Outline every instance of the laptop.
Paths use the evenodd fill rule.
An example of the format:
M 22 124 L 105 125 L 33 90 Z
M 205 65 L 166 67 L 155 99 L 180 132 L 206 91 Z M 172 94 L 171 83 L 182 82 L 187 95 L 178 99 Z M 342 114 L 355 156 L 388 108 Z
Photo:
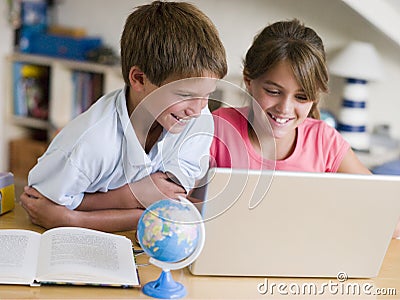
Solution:
M 344 272 L 350 278 L 371 278 L 377 276 L 400 215 L 400 177 L 384 175 L 361 175 L 330 173 L 312 173 L 277 171 L 261 171 L 215 168 L 209 170 L 206 184 L 195 192 L 193 196 L 203 200 L 201 212 L 205 222 L 206 239 L 204 247 L 199 257 L 188 268 L 193 275 L 239 276 L 304 277 L 336 277 Z

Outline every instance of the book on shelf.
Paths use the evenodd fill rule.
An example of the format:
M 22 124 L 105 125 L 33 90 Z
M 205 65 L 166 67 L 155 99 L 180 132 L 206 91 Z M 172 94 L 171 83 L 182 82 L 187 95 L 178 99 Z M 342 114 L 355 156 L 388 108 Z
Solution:
M 28 285 L 51 284 L 84 285 L 131 287 L 140 286 L 131 240 L 124 236 L 88 229 L 76 227 L 61 227 L 48 230 L 41 234 L 34 231 L 19 229 L 0 229 L 0 284 L 19 284 Z
M 49 111 L 49 67 L 30 64 L 19 62 L 15 62 L 13 65 L 13 74 L 14 114 L 17 116 L 29 117 L 47 120 Z
M 95 102 L 100 98 L 103 93 L 103 75 L 99 73 L 95 73 L 82 71 L 75 71 L 72 73 L 73 89 L 73 99 L 72 118 L 73 118 L 85 111 Z

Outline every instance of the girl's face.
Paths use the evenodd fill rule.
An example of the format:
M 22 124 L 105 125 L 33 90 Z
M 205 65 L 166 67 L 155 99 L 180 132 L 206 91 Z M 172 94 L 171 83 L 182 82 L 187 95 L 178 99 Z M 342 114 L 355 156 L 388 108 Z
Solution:
M 295 138 L 296 134 L 296 129 L 307 117 L 312 107 L 313 101 L 307 98 L 306 94 L 300 87 L 296 80 L 289 63 L 286 61 L 281 61 L 276 66 L 259 77 L 255 79 L 245 79 L 246 86 L 249 92 L 257 102 L 253 106 L 254 114 L 256 123 L 262 124 L 266 118 L 271 127 L 273 136 L 277 142 L 281 139 L 288 138 Z M 256 112 L 263 111 L 263 115 Z

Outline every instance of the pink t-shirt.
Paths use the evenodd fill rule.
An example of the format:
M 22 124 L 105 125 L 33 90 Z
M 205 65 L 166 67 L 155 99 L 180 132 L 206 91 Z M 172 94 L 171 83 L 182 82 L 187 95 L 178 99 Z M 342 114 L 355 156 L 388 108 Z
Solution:
M 211 166 L 226 168 L 255 169 L 271 169 L 291 171 L 318 172 L 336 172 L 342 161 L 350 146 L 338 132 L 323 121 L 310 118 L 308 118 L 297 128 L 297 140 L 295 148 L 292 154 L 287 159 L 274 161 L 263 159 L 259 153 L 255 151 L 249 139 L 247 117 L 249 110 L 248 106 L 239 108 L 221 108 L 213 112 L 215 128 L 214 139 L 211 148 Z

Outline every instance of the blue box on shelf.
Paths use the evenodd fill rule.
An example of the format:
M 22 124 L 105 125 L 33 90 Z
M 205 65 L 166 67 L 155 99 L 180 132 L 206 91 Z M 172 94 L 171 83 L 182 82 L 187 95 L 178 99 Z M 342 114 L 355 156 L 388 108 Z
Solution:
M 89 37 L 79 38 L 62 36 L 52 35 L 44 33 L 32 33 L 22 38 L 25 40 L 23 40 L 21 51 L 25 53 L 35 54 L 77 60 L 86 60 L 86 53 L 101 46 L 102 42 L 101 38 L 93 37 Z

